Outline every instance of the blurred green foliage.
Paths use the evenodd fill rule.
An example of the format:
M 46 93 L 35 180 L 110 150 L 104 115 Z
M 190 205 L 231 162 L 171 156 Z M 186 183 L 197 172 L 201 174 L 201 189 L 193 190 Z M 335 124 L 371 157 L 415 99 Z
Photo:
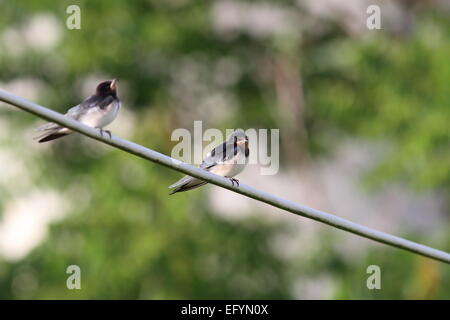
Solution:
M 368 37 L 351 37 L 337 24 L 322 20 L 322 33 L 307 29 L 299 33 L 258 37 L 238 32 L 232 36 L 219 36 L 214 27 L 213 1 L 29 1 L 1 1 L 0 32 L 24 25 L 37 13 L 52 13 L 60 24 L 62 35 L 57 47 L 49 51 L 29 49 L 18 54 L 0 47 L 0 82 L 23 77 L 33 77 L 44 83 L 37 102 L 62 112 L 81 100 L 81 81 L 93 73 L 118 78 L 123 107 L 137 114 L 132 140 L 167 154 L 173 145 L 168 138 L 173 129 L 185 124 L 179 110 L 191 110 L 186 96 L 172 93 L 179 69 L 185 61 L 197 62 L 204 71 L 202 80 L 209 89 L 231 97 L 238 109 L 215 122 L 211 114 L 205 113 L 196 117 L 220 128 L 281 128 L 284 166 L 296 166 L 289 158 L 293 144 L 311 157 L 326 157 L 333 149 L 337 137 L 346 135 L 390 142 L 389 155 L 367 176 L 367 184 L 377 189 L 385 182 L 400 181 L 421 191 L 436 189 L 448 194 L 450 187 L 449 121 L 450 117 L 450 21 L 445 13 L 426 6 L 419 8 L 413 33 L 401 36 L 382 31 Z M 52 145 L 48 152 L 32 158 L 33 182 L 37 187 L 52 186 L 77 204 L 65 219 L 52 225 L 44 242 L 18 263 L 0 260 L 0 298 L 179 299 L 183 298 L 208 299 L 229 298 L 280 299 L 293 298 L 293 284 L 297 278 L 313 279 L 324 273 L 337 281 L 337 287 L 326 298 L 450 298 L 450 274 L 447 266 L 394 249 L 376 246 L 362 259 L 349 262 L 332 249 L 336 231 L 322 229 L 316 252 L 310 257 L 287 261 L 274 254 L 269 241 L 274 234 L 287 231 L 284 226 L 253 218 L 237 222 L 225 220 L 212 213 L 203 190 L 168 198 L 166 186 L 179 178 L 180 174 L 115 150 L 83 143 L 83 138 L 74 136 Z M 282 65 L 302 78 L 306 109 L 290 125 L 284 121 L 274 78 L 266 73 Z M 215 83 L 211 72 L 223 58 L 230 58 L 239 66 L 239 78 L 225 85 Z M 382 291 L 368 291 L 365 285 L 366 266 L 375 262 L 384 269 Z M 82 29 L 65 30 L 66 7 L 77 3 L 82 9 Z M 80 265 L 82 272 L 82 290 L 67 290 L 65 269 L 72 264 Z M 24 113 L 8 114 L 13 127 L 20 131 L 34 125 L 35 119 Z M 434 242 L 439 248 L 450 250 L 449 235 Z M 404 234 L 410 239 L 430 243 L 429 239 L 413 234 Z M 283 6 L 291 11 L 301 10 L 291 1 L 284 1 Z M 11 136 L 10 144 L 20 144 L 20 137 Z M 5 188 L 1 191 L 6 200 L 12 191 Z M 283 128 L 294 135 L 287 138 Z

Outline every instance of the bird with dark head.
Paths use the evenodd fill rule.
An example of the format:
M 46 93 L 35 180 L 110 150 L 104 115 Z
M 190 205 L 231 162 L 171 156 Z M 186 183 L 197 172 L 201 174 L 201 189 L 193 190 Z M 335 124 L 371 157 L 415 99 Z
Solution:
M 248 162 L 249 156 L 249 139 L 243 130 L 236 130 L 228 136 L 227 140 L 212 150 L 205 158 L 200 167 L 203 169 L 229 179 L 233 185 L 239 186 L 239 181 L 233 177 L 243 171 Z M 207 182 L 191 176 L 186 176 L 168 187 L 172 190 L 170 194 L 191 190 L 207 184 Z
M 120 101 L 117 95 L 116 79 L 101 82 L 96 89 L 96 93 L 89 97 L 79 104 L 69 109 L 65 115 L 71 118 L 79 121 L 89 126 L 99 129 L 102 135 L 105 131 L 111 138 L 111 132 L 102 129 L 104 127 L 112 122 L 116 117 L 120 108 Z M 38 128 L 39 131 L 43 131 L 44 133 L 37 137 L 39 143 L 46 142 L 63 137 L 73 132 L 73 131 L 54 123 L 48 123 Z

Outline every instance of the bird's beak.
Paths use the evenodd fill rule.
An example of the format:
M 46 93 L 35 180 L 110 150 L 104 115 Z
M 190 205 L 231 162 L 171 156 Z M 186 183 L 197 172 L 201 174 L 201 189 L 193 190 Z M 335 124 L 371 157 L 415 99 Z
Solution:
M 245 143 L 248 143 L 248 137 L 247 137 L 244 139 L 239 140 L 238 139 L 237 144 L 241 145 Z
M 112 90 L 116 90 L 116 79 L 112 79 L 114 80 L 111 80 L 110 89 Z

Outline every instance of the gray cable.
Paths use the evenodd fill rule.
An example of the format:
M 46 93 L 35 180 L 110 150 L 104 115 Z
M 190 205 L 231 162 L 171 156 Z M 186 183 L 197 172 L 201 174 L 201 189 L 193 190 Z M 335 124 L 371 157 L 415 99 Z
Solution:
M 144 147 L 135 143 L 113 136 L 110 138 L 106 135 L 102 136 L 98 130 L 76 121 L 56 112 L 4 91 L 0 89 L 0 101 L 3 101 L 51 122 L 57 123 L 63 126 L 127 152 L 197 178 L 265 203 L 301 216 L 306 217 L 361 236 L 370 239 L 395 247 L 419 254 L 424 256 L 450 264 L 450 254 L 445 252 L 395 236 L 369 228 L 325 212 L 310 208 L 288 200 L 283 199 L 274 195 L 243 184 L 238 187 L 234 187 L 229 180 L 193 166 L 182 162 Z

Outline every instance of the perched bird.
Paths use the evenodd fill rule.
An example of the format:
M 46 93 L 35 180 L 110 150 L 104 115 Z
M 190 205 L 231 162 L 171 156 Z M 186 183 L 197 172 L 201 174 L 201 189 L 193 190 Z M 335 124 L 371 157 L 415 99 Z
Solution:
M 96 87 L 96 93 L 86 99 L 80 104 L 69 109 L 65 115 L 81 122 L 89 126 L 100 129 L 100 133 L 106 132 L 111 138 L 111 133 L 107 130 L 103 130 L 103 127 L 111 123 L 116 117 L 120 108 L 120 101 L 117 96 L 116 79 L 102 82 Z M 44 133 L 36 138 L 41 140 L 37 141 L 40 143 L 49 141 L 63 137 L 73 132 L 73 131 L 54 123 L 48 123 L 38 128 L 38 131 L 44 131 Z
M 248 162 L 249 151 L 248 142 L 248 138 L 243 130 L 236 130 L 229 136 L 225 142 L 212 150 L 205 158 L 200 167 L 208 171 L 224 177 L 229 178 L 234 186 L 235 182 L 239 187 L 239 180 L 232 178 L 241 172 L 242 172 Z M 168 187 L 173 189 L 170 194 L 187 191 L 201 186 L 208 183 L 204 181 L 190 176 L 186 176 L 177 182 Z

